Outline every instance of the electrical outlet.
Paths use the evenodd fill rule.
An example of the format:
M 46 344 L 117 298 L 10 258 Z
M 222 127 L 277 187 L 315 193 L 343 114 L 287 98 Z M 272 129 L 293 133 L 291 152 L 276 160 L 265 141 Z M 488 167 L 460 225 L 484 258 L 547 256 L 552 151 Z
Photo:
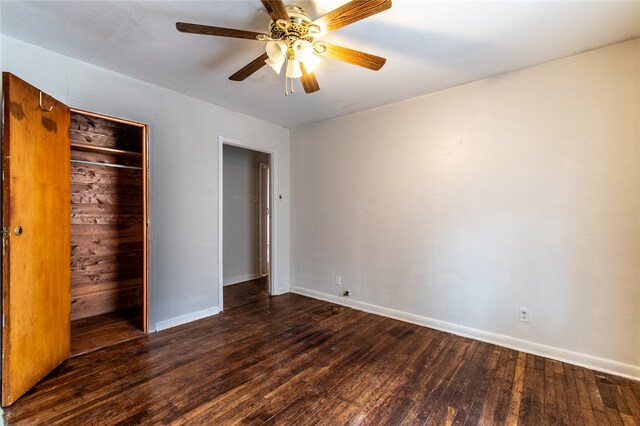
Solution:
M 339 275 L 335 275 L 335 284 L 336 286 L 340 286 L 342 285 L 341 276 Z
M 519 321 L 525 323 L 529 323 L 530 321 L 530 311 L 528 308 L 520 307 L 519 310 Z

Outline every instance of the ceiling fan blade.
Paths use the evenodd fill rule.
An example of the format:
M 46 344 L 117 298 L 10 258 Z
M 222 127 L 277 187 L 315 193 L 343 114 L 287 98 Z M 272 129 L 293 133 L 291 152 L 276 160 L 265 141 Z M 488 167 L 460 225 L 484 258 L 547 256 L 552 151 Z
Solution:
M 359 51 L 340 46 L 334 45 L 322 41 L 314 43 L 314 50 L 316 54 L 323 57 L 327 57 L 335 59 L 376 71 L 382 68 L 386 61 L 385 58 Z
M 275 23 L 279 19 L 290 20 L 284 4 L 282 0 L 262 0 L 263 5 Z
M 268 57 L 267 53 L 264 53 L 258 57 L 228 78 L 231 80 L 236 81 L 242 81 L 254 73 L 265 65 L 266 65 L 265 61 Z
M 257 40 L 258 36 L 263 36 L 268 37 L 267 34 L 249 31 L 204 25 L 179 22 L 177 22 L 176 27 L 178 31 L 186 33 L 199 34 L 228 37 Z
M 317 19 L 312 23 L 319 26 L 321 30 L 321 35 L 333 31 L 361 20 L 390 8 L 392 4 L 391 0 L 353 0 Z
M 320 90 L 316 77 L 313 73 L 307 73 L 303 63 L 299 63 L 303 74 L 300 80 L 303 87 L 306 93 L 310 94 L 316 92 Z

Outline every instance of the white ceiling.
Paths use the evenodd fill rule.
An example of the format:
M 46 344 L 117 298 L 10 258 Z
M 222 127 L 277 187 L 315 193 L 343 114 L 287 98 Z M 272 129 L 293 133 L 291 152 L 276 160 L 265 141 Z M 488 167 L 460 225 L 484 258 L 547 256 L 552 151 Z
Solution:
M 290 128 L 414 97 L 640 36 L 640 1 L 495 2 L 421 1 L 395 0 L 391 9 L 322 37 L 329 42 L 387 57 L 387 64 L 378 73 L 325 58 L 315 72 L 321 88 L 319 92 L 307 96 L 300 86 L 293 96 L 284 97 L 284 79 L 266 66 L 243 82 L 231 82 L 227 77 L 264 52 L 264 42 L 178 33 L 175 21 L 181 21 L 265 32 L 269 19 L 259 0 L 241 1 L 2 1 L 1 32 L 9 36 L 209 102 Z M 314 18 L 346 2 L 342 0 L 297 1 Z

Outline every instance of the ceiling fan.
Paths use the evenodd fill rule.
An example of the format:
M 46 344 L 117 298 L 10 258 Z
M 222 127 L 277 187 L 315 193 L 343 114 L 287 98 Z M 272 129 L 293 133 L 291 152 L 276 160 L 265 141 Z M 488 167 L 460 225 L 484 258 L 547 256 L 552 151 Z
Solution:
M 323 57 L 328 57 L 377 71 L 385 64 L 386 59 L 378 56 L 317 40 L 318 37 L 391 8 L 392 0 L 353 0 L 314 20 L 299 6 L 294 4 L 285 5 L 282 0 L 260 0 L 272 19 L 268 28 L 268 33 L 264 33 L 189 23 L 177 22 L 176 27 L 180 32 L 247 39 L 267 42 L 265 52 L 228 78 L 234 81 L 242 81 L 267 64 L 279 74 L 286 61 L 285 95 L 293 91 L 293 81 L 289 90 L 287 80 L 299 78 L 306 93 L 313 93 L 320 89 L 313 71 Z

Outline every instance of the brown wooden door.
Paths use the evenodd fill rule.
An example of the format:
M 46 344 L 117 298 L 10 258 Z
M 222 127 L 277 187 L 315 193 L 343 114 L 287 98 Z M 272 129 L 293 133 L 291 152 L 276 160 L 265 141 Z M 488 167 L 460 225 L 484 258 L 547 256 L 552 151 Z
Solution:
M 12 403 L 69 356 L 70 340 L 70 180 L 69 108 L 9 73 L 3 73 L 3 106 L 4 122 L 2 148 L 3 180 L 3 259 L 2 406 Z

